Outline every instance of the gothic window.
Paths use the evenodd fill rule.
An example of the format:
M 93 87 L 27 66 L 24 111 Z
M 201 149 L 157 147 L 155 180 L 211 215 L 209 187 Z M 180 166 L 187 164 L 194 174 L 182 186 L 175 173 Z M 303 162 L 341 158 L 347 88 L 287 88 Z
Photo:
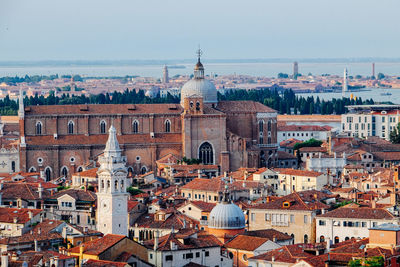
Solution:
M 132 167 L 128 167 L 128 177 L 133 177 L 133 168 Z
M 260 132 L 259 139 L 259 144 L 263 144 L 264 143 L 263 136 L 263 132 Z
M 259 123 L 259 132 L 263 132 L 264 125 L 264 121 L 262 120 L 260 120 Z
M 63 166 L 61 170 L 61 174 L 63 177 L 67 177 L 68 173 L 68 168 L 64 166 L 64 168 Z
M 169 133 L 170 131 L 171 133 L 171 124 L 170 120 L 167 119 L 165 122 L 165 132 Z
M 214 160 L 213 149 L 210 143 L 206 142 L 202 144 L 199 149 L 199 158 L 203 164 L 214 164 Z
M 105 134 L 106 132 L 106 123 L 103 119 L 100 123 L 100 132 L 101 134 Z
M 141 169 L 141 174 L 145 174 L 147 171 L 147 169 L 144 165 Z
M 105 185 L 104 184 L 104 180 L 101 180 L 101 187 L 103 190 Z
M 134 133 L 138 133 L 139 131 L 139 122 L 136 120 L 134 120 L 132 126 L 132 132 Z
M 73 121 L 69 121 L 68 124 L 68 134 L 73 134 L 74 132 L 74 122 Z
M 36 135 L 41 135 L 42 133 L 42 124 L 39 120 L 36 124 Z
M 196 104 L 196 110 L 199 111 L 200 109 L 200 102 L 197 101 Z
M 32 166 L 29 170 L 28 172 L 36 172 L 36 168 Z
M 46 181 L 50 181 L 51 179 L 51 171 L 50 167 L 46 167 L 45 172 Z
M 12 161 L 11 165 L 12 171 L 13 172 L 17 171 L 16 170 L 15 165 L 16 167 L 15 162 L 16 161 Z
M 268 121 L 267 127 L 269 132 L 270 130 L 271 132 L 271 121 Z
M 304 243 L 307 244 L 308 242 L 308 236 L 306 233 L 304 236 Z
M 123 191 L 124 185 L 124 181 L 122 179 L 121 181 L 121 191 Z
M 110 180 L 107 180 L 107 189 L 110 190 L 111 185 Z
M 119 181 L 115 180 L 115 190 L 119 189 L 118 188 L 118 182 Z

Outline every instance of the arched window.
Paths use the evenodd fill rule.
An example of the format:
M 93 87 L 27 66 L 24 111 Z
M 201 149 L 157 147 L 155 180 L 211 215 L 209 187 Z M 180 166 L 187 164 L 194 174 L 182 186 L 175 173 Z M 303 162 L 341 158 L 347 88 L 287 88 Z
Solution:
M 349 240 L 350 238 L 349 237 L 345 237 L 345 241 Z
M 121 189 L 119 190 L 123 191 L 124 187 L 124 182 L 125 181 L 121 180 L 121 184 L 119 185 L 121 185 Z
M 11 164 L 12 172 L 15 172 L 16 170 L 15 160 L 14 162 L 13 160 Z
M 110 190 L 111 185 L 110 180 L 107 180 L 107 190 Z
M 82 166 L 80 166 L 79 168 L 78 166 L 77 172 L 82 172 L 83 170 Z
M 105 183 L 104 185 L 104 180 L 101 180 L 101 189 L 104 189 Z
M 204 164 L 214 164 L 214 160 L 213 149 L 210 143 L 206 142 L 199 147 L 199 157 L 200 161 Z
M 304 236 L 304 243 L 307 244 L 308 242 L 308 236 L 306 233 Z
M 339 237 L 337 236 L 335 236 L 334 241 L 335 244 L 339 243 Z
M 171 133 L 171 124 L 170 120 L 167 119 L 165 122 L 165 132 L 169 133 L 170 131 Z
M 100 123 L 100 132 L 101 134 L 105 134 L 106 132 L 106 123 L 103 119 Z
M 200 102 L 197 101 L 196 104 L 196 110 L 199 111 L 200 109 Z
M 263 144 L 263 139 L 264 141 L 263 136 L 263 132 L 260 132 L 259 137 L 259 144 Z
M 128 177 L 133 177 L 133 168 L 132 167 L 128 167 L 127 172 L 128 170 Z
M 269 132 L 270 130 L 271 132 L 271 121 L 268 121 L 267 127 Z
M 41 135 L 42 133 L 42 124 L 39 120 L 36 124 L 36 135 Z
M 322 234 L 320 237 L 320 242 L 322 242 L 320 243 L 325 242 L 325 238 Z
M 115 180 L 115 190 L 118 190 L 118 180 Z
M 46 181 L 50 181 L 51 179 L 51 168 L 50 167 L 46 167 L 45 169 L 45 173 Z
M 259 132 L 263 132 L 264 126 L 264 122 L 265 121 L 261 120 L 259 122 Z
M 68 124 L 68 134 L 73 134 L 74 132 L 74 122 L 73 121 L 69 121 Z
M 63 177 L 67 177 L 68 173 L 68 169 L 65 165 L 64 168 L 63 166 L 61 170 L 61 174 Z
M 32 166 L 33 167 L 30 167 L 28 172 L 36 172 L 36 168 Z
M 147 169 L 144 165 L 141 169 L 141 174 L 143 174 L 147 173 Z
M 134 120 L 132 126 L 132 132 L 134 133 L 138 133 L 139 131 L 139 122 L 136 120 Z

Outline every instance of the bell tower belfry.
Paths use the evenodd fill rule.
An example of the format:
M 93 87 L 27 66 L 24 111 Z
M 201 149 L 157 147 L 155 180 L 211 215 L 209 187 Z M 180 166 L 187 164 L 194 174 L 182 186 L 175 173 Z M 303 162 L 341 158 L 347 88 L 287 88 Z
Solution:
M 109 135 L 103 155 L 99 157 L 100 166 L 97 173 L 98 177 L 97 210 L 97 230 L 105 234 L 109 234 L 128 235 L 128 213 L 127 209 L 128 193 L 126 192 L 127 182 L 127 178 L 126 157 L 121 155 L 121 150 L 116 135 L 116 129 L 112 125 L 109 130 Z

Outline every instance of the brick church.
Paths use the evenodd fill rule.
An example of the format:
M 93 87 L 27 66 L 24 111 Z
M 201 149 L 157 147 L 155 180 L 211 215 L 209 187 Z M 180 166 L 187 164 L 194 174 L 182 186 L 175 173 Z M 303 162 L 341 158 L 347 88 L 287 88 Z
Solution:
M 194 70 L 194 77 L 181 88 L 181 104 L 105 104 L 34 106 L 24 107 L 21 93 L 19 110 L 20 128 L 20 171 L 43 171 L 48 180 L 63 176 L 69 176 L 73 173 L 84 170 L 93 165 L 98 156 L 103 152 L 108 136 L 107 131 L 111 125 L 115 127 L 123 155 L 127 157 L 127 169 L 135 175 L 156 169 L 155 161 L 170 153 L 180 157 L 200 159 L 204 164 L 218 165 L 221 172 L 235 170 L 240 167 L 251 167 L 272 166 L 276 163 L 277 147 L 277 115 L 276 111 L 257 102 L 249 101 L 218 101 L 216 88 L 212 82 L 204 77 L 204 68 L 199 58 Z

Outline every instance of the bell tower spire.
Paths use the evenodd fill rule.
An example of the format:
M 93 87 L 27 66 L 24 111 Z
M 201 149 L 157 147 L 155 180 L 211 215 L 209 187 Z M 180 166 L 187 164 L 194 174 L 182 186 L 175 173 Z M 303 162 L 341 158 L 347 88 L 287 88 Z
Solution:
M 197 79 L 204 79 L 204 68 L 200 60 L 203 53 L 201 49 L 200 50 L 200 46 L 199 48 L 196 52 L 196 53 L 198 60 L 198 61 L 195 66 L 194 71 L 194 78 Z
M 23 119 L 24 117 L 24 110 L 23 95 L 22 88 L 20 88 L 19 93 L 19 106 L 18 115 L 20 119 Z
M 117 139 L 115 127 L 111 126 L 109 130 L 109 135 L 103 155 L 99 157 L 100 166 L 97 173 L 98 175 L 99 187 L 97 195 L 98 204 L 97 207 L 97 230 L 105 234 L 111 234 L 128 235 L 128 227 L 127 223 L 128 219 L 127 203 L 128 199 L 128 193 L 126 192 L 127 184 L 127 178 L 126 157 L 121 155 L 121 150 Z

